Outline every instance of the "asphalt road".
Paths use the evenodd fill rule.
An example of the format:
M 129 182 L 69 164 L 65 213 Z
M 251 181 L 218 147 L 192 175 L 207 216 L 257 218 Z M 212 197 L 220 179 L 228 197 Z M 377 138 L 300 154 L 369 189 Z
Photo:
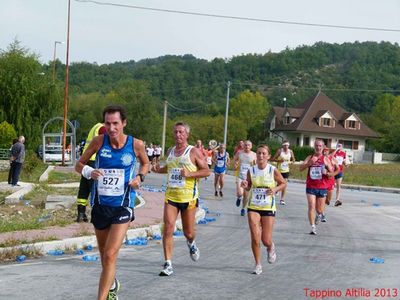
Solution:
M 288 189 L 287 206 L 279 206 L 274 231 L 274 238 L 278 255 L 276 263 L 271 265 L 267 263 L 265 250 L 263 260 L 263 273 L 259 276 L 250 274 L 254 266 L 254 262 L 251 251 L 247 217 L 242 217 L 235 205 L 234 178 L 228 175 L 224 199 L 214 198 L 211 180 L 201 182 L 201 195 L 210 211 L 209 217 L 216 217 L 217 221 L 197 226 L 198 234 L 197 242 L 202 254 L 198 262 L 192 262 L 183 238 L 176 238 L 173 263 L 175 273 L 169 277 L 158 277 L 163 262 L 161 242 L 152 241 L 146 246 L 124 246 L 120 253 L 117 272 L 122 288 L 119 294 L 120 299 L 317 299 L 400 299 L 400 194 L 343 190 L 344 205 L 340 207 L 327 207 L 328 222 L 318 225 L 318 236 L 310 236 L 306 213 L 305 184 L 290 183 Z M 46 257 L 36 260 L 0 266 L 0 299 L 95 299 L 100 268 L 100 262 L 83 262 L 80 255 L 60 257 Z M 150 174 L 146 179 L 148 184 L 161 184 L 160 175 Z M 384 258 L 384 264 L 369 262 L 372 257 Z

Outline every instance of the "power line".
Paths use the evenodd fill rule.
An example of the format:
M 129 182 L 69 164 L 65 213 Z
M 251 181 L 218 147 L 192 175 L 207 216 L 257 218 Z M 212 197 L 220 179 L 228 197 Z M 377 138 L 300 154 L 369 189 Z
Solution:
M 204 107 L 204 105 L 200 106 L 190 109 L 183 109 L 179 108 L 167 101 L 167 103 L 168 105 L 176 110 L 180 111 L 185 112 L 197 111 L 203 109 Z
M 231 83 L 232 85 L 245 86 L 249 86 L 261 88 L 272 89 L 282 89 L 303 90 L 319 90 L 320 88 L 316 86 L 317 87 L 298 87 L 296 86 L 288 87 L 281 85 L 275 86 L 264 84 L 251 83 L 241 82 L 236 81 Z M 400 90 L 392 89 L 372 89 L 350 88 L 322 88 L 323 91 L 330 91 L 357 92 L 380 92 L 395 93 L 399 93 L 400 91 Z
M 315 23 L 299 22 L 279 20 L 266 19 L 246 17 L 224 15 L 205 13 L 185 11 L 147 7 L 114 3 L 110 2 L 103 2 L 92 0 L 74 0 L 77 2 L 88 3 L 92 3 L 98 5 L 111 6 L 127 8 L 144 10 L 178 14 L 199 16 L 206 17 L 228 19 L 238 20 L 245 21 L 262 22 L 280 24 L 317 27 L 334 28 L 356 30 L 378 31 L 389 32 L 400 32 L 400 29 L 384 28 L 373 27 L 351 26 L 342 25 L 326 24 Z

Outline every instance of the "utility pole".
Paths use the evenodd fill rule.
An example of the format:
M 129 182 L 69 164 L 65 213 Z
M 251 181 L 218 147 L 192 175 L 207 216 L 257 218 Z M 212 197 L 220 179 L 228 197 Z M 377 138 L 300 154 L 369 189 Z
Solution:
M 64 94 L 64 107 L 63 126 L 63 130 L 62 151 L 62 166 L 65 166 L 65 161 L 66 139 L 67 118 L 68 104 L 68 91 L 69 69 L 69 47 L 70 25 L 70 0 L 68 0 L 68 7 L 67 28 L 67 39 L 66 60 L 66 68 Z
M 168 102 L 166 101 L 164 101 L 164 112 L 163 125 L 162 142 L 162 156 L 164 156 L 165 152 L 165 146 L 166 130 L 167 116 L 167 112 Z
M 227 142 L 227 131 L 228 123 L 229 105 L 229 101 L 230 87 L 231 83 L 229 80 L 227 83 L 227 88 L 226 105 L 225 119 L 224 132 L 224 143 L 226 146 Z

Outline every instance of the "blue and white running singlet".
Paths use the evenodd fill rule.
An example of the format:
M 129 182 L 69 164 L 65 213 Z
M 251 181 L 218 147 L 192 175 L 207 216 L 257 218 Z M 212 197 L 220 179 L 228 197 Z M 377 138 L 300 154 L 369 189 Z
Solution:
M 224 155 L 221 156 L 219 152 L 217 152 L 216 160 L 215 164 L 214 171 L 216 174 L 221 174 L 225 173 L 226 169 L 227 156 L 227 152 L 225 151 Z
M 102 146 L 97 153 L 96 158 L 95 169 L 102 169 L 105 175 L 94 181 L 91 196 L 91 203 L 92 207 L 96 203 L 106 206 L 117 207 L 121 206 L 133 208 L 136 196 L 136 191 L 129 186 L 129 181 L 135 177 L 136 156 L 133 148 L 134 140 L 132 136 L 128 136 L 125 145 L 120 149 L 114 149 L 110 144 L 109 137 L 105 134 Z

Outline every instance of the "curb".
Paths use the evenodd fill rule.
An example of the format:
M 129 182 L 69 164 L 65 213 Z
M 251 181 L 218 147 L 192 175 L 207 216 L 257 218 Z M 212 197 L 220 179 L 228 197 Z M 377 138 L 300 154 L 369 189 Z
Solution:
M 55 167 L 53 166 L 48 166 L 48 167 L 43 173 L 40 177 L 39 180 L 39 182 L 43 182 L 48 180 L 49 174 L 52 170 L 54 170 Z
M 30 244 L 24 244 L 17 247 L 20 248 L 25 248 L 36 247 L 40 249 L 43 255 L 49 255 L 48 252 L 52 250 L 63 250 L 67 248 L 85 249 L 88 246 L 97 247 L 97 241 L 95 235 L 91 235 L 89 236 L 85 236 L 53 241 L 41 242 Z M 131 229 L 127 231 L 126 238 L 129 239 L 133 239 L 143 237 L 148 237 L 148 233 L 152 233 L 152 235 L 160 235 L 161 231 L 162 223 L 154 225 L 151 225 L 147 227 Z M 196 213 L 196 218 L 195 216 L 196 223 L 205 217 L 206 213 L 203 208 L 199 208 Z M 181 221 L 180 219 L 176 221 L 176 230 L 181 231 L 182 227 Z M 10 250 L 15 249 L 15 246 L 13 247 L 0 248 L 0 251 L 6 251 Z M 144 201 L 142 197 L 140 205 L 144 205 Z
M 22 188 L 17 191 L 6 197 L 5 198 L 5 203 L 8 204 L 14 203 L 18 203 L 20 199 L 22 199 L 24 195 L 28 193 L 33 189 L 34 185 L 35 184 L 30 183 L 26 183 L 20 182 L 20 184 Z
M 380 192 L 393 193 L 400 194 L 400 188 L 381 187 L 377 186 L 371 186 L 357 185 L 347 184 L 343 184 L 340 186 L 344 189 L 348 189 L 362 191 L 369 191 Z M 306 181 L 305 180 L 295 179 L 289 179 L 289 182 L 300 183 L 306 184 L 305 183 Z

